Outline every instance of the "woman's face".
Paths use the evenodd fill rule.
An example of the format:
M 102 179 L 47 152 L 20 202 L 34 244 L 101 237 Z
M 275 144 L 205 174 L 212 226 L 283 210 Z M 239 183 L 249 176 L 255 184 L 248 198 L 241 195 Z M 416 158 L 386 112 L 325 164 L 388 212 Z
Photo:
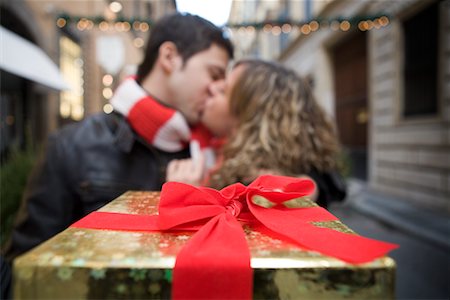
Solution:
M 218 137 L 223 137 L 227 136 L 232 132 L 236 125 L 236 121 L 235 117 L 231 115 L 229 105 L 230 96 L 231 90 L 243 69 L 243 66 L 239 65 L 231 71 L 225 80 L 216 82 L 211 85 L 211 96 L 206 103 L 201 120 L 204 126 L 208 128 L 212 134 Z

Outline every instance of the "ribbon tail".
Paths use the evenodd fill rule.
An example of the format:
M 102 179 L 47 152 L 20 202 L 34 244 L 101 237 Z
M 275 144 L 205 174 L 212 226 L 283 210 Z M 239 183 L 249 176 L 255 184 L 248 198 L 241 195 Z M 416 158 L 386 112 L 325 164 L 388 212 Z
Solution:
M 316 219 L 306 220 L 301 218 L 303 208 L 298 210 L 299 216 L 295 218 L 295 210 L 288 213 L 274 209 L 268 209 L 252 205 L 251 210 L 257 219 L 268 228 L 277 234 L 285 237 L 305 248 L 320 252 L 331 257 L 335 257 L 347 262 L 356 264 L 369 262 L 385 255 L 390 251 L 398 247 L 398 245 L 364 237 L 354 234 L 344 233 L 331 229 L 318 227 L 310 223 Z
M 100 212 L 96 211 L 98 212 L 93 212 L 76 222 L 69 227 L 107 230 L 130 231 L 158 231 L 160 230 L 157 224 L 157 215 L 138 215 L 118 213 L 106 212 Z
M 213 218 L 198 231 L 181 250 L 177 257 L 173 275 L 172 299 L 251 299 L 253 287 L 253 273 L 250 264 L 250 255 L 244 232 L 238 221 L 230 213 L 223 213 Z

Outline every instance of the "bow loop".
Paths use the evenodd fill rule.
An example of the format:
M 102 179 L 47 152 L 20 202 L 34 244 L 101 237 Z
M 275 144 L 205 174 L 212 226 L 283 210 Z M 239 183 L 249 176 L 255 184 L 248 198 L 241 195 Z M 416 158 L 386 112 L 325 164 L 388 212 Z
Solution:
M 247 191 L 247 187 L 240 183 L 236 183 L 231 185 L 230 185 L 220 190 L 220 195 L 225 199 L 231 200 L 234 199 L 234 200 L 241 199 L 241 197 L 245 196 L 245 194 Z
M 314 182 L 310 179 L 281 176 L 264 175 L 259 177 L 248 186 L 247 202 L 251 202 L 253 197 L 256 195 L 260 195 L 274 203 L 279 205 L 295 198 L 299 198 L 313 194 L 316 188 Z

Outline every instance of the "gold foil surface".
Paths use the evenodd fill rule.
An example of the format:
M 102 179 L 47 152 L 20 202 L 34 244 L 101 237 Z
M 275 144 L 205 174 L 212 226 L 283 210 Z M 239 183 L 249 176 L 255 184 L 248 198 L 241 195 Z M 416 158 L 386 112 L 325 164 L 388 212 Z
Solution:
M 14 261 L 14 299 L 169 299 L 176 254 L 193 234 L 189 232 L 172 233 L 152 232 L 131 232 L 69 228 L 18 258 Z M 313 251 L 307 251 L 287 242 L 269 237 L 248 227 L 244 227 L 251 255 L 251 265 L 254 270 L 254 299 L 394 299 L 395 263 L 390 257 L 384 257 L 365 264 L 353 265 Z M 133 214 L 156 214 L 159 197 L 159 192 L 139 192 L 131 191 L 124 194 L 98 211 L 117 212 Z M 317 226 L 325 227 L 352 234 L 356 234 L 339 221 L 313 223 Z M 307 199 L 299 198 L 302 207 L 315 206 Z

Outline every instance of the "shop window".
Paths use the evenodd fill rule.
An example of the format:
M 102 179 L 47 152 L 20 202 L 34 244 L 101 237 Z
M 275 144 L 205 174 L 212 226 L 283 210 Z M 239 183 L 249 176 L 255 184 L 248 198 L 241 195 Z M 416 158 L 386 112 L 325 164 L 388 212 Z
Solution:
M 60 116 L 64 119 L 71 119 L 75 121 L 81 120 L 84 116 L 84 100 L 83 77 L 83 61 L 81 57 L 81 47 L 71 39 L 65 36 L 61 36 L 60 41 L 60 68 L 64 78 L 70 85 L 71 89 L 66 91 L 62 91 L 60 97 L 60 108 L 59 106 Z
M 438 112 L 438 77 L 439 17 L 439 1 L 438 1 L 424 9 L 417 14 L 403 22 L 404 50 L 403 78 L 404 78 L 404 102 L 402 114 L 404 118 L 430 116 L 435 116 Z

